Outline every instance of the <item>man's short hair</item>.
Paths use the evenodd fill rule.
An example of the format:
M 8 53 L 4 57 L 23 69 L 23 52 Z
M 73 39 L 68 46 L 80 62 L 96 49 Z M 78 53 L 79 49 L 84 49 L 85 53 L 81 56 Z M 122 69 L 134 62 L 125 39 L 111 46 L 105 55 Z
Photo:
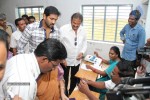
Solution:
M 139 10 L 132 10 L 129 15 L 130 15 L 134 16 L 136 20 L 139 20 L 141 16 L 141 14 Z
M 20 18 L 17 18 L 15 21 L 15 25 L 18 26 L 18 22 L 24 19 Z
M 0 41 L 4 42 L 6 47 L 7 51 L 9 50 L 9 45 L 8 40 L 9 34 L 3 30 L 0 29 Z
M 55 14 L 59 16 L 60 16 L 60 13 L 56 7 L 52 6 L 49 6 L 45 8 L 44 13 L 47 17 L 48 16 L 51 14 Z
M 28 19 L 28 15 L 25 14 L 21 16 L 23 17 L 21 18 L 26 17 L 24 18 Z
M 132 63 L 123 59 L 120 59 L 122 60 L 118 62 L 117 66 L 119 70 L 119 76 L 122 77 L 134 77 L 134 71 L 131 65 L 132 65 Z
M 83 18 L 82 14 L 81 14 L 77 12 L 78 13 L 74 13 L 71 17 L 71 21 L 75 18 L 76 19 L 80 19 L 81 21 L 82 22 L 83 22 Z
M 0 20 L 6 20 L 6 15 L 4 13 L 0 13 Z
M 38 45 L 34 52 L 37 57 L 43 56 L 47 57 L 49 61 L 55 61 L 59 59 L 60 60 L 66 59 L 67 57 L 67 52 L 65 47 L 59 40 L 51 38 L 44 40 L 43 42 Z
M 29 15 L 28 20 L 31 19 L 35 19 L 35 17 L 34 16 L 30 16 Z

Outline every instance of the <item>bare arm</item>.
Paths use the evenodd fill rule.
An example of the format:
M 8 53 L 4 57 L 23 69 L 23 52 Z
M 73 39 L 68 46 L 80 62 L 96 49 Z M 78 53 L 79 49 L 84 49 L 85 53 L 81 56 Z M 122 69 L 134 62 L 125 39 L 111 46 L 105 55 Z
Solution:
M 99 58 L 101 58 L 103 63 L 108 64 L 109 64 L 109 61 L 104 59 L 100 56 L 99 56 L 98 52 L 94 51 L 94 54 Z
M 85 80 L 87 83 L 87 84 L 92 86 L 96 88 L 102 89 L 106 89 L 105 84 L 105 82 L 96 82 L 88 80 L 89 81 Z
M 78 86 L 80 92 L 84 93 L 89 99 L 90 100 L 100 100 L 94 96 L 89 89 L 88 85 L 87 84 L 84 80 L 81 80 Z
M 87 68 L 92 70 L 94 72 L 101 75 L 102 76 L 106 76 L 107 75 L 105 71 L 103 71 L 96 69 L 93 67 L 89 65 L 86 65 Z
M 65 87 L 64 80 L 60 80 L 59 82 L 60 84 L 60 88 L 61 96 L 61 100 L 69 100 L 69 99 L 65 94 Z

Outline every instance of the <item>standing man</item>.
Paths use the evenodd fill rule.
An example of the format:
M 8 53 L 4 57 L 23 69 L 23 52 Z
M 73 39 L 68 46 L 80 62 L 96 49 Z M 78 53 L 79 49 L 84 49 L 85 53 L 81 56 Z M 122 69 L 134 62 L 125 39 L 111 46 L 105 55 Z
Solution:
M 11 37 L 13 31 L 11 27 L 11 26 L 6 24 L 6 15 L 4 13 L 0 13 L 0 29 L 6 31 L 9 35 Z
M 26 52 L 24 50 L 25 45 L 29 42 L 29 52 L 33 52 L 39 43 L 40 43 L 46 39 L 51 38 L 58 38 L 58 29 L 54 26 L 60 14 L 60 13 L 57 8 L 56 8 L 52 6 L 47 6 L 49 7 L 46 7 L 44 11 L 43 18 L 40 22 L 36 22 L 28 25 L 27 26 L 25 29 L 24 33 L 21 37 L 18 44 L 18 53 L 22 53 Z
M 125 27 L 121 30 L 120 35 L 122 42 L 123 40 L 124 46 L 122 53 L 122 57 L 124 62 L 125 65 L 126 63 L 126 66 L 130 66 L 132 68 L 129 70 L 133 70 L 134 74 L 135 73 L 135 69 L 133 69 L 137 66 L 135 65 L 136 63 L 136 51 L 141 48 L 144 47 L 145 43 L 145 31 L 143 27 L 138 23 L 139 18 L 140 20 L 141 14 L 138 10 L 133 10 L 129 15 L 128 24 L 124 26 Z
M 46 40 L 39 44 L 35 50 L 34 53 L 26 54 L 22 54 L 14 56 L 14 57 L 7 61 L 4 77 L 0 83 L 0 100 L 4 100 L 4 98 L 8 100 L 12 99 L 14 96 L 15 95 L 19 95 L 22 99 L 23 100 L 35 100 L 37 89 L 37 82 L 35 82 L 39 79 L 37 79 L 40 74 L 45 74 L 50 71 L 54 69 L 67 58 L 67 54 L 66 50 L 63 44 L 59 41 L 55 39 L 46 39 Z
M 83 16 L 79 13 L 74 13 L 71 17 L 71 23 L 65 25 L 60 28 L 60 40 L 65 46 L 66 47 L 68 56 L 67 57 L 67 67 L 62 67 L 64 68 L 64 72 L 65 86 L 67 93 L 65 94 L 70 95 L 76 86 L 77 82 L 77 77 L 76 79 L 75 75 L 77 72 L 79 68 L 81 61 L 82 58 L 84 53 L 85 53 L 87 47 L 86 34 L 86 33 L 81 25 L 83 21 Z M 69 72 L 71 72 L 71 76 L 69 78 Z M 70 81 L 70 85 L 69 83 Z
M 28 15 L 24 14 L 23 16 L 22 14 L 22 18 L 25 22 L 27 26 L 29 23 L 28 17 L 29 19 Z
M 34 16 L 29 16 L 28 18 L 29 24 L 34 23 L 36 20 Z
M 25 21 L 21 18 L 19 18 L 15 20 L 15 23 L 17 27 L 17 30 L 12 34 L 10 44 L 10 48 L 12 48 L 13 55 L 16 55 L 17 53 L 17 44 L 19 40 L 25 29 L 26 25 Z M 26 46 L 25 50 L 26 48 L 26 52 L 28 48 Z

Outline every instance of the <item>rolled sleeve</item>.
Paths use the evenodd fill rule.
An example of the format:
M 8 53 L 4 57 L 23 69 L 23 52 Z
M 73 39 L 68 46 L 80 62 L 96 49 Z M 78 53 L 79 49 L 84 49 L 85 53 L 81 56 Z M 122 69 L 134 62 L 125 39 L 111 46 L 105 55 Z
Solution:
M 113 89 L 114 88 L 116 84 L 111 81 L 113 80 L 107 80 L 109 81 L 105 81 L 105 85 L 106 89 Z

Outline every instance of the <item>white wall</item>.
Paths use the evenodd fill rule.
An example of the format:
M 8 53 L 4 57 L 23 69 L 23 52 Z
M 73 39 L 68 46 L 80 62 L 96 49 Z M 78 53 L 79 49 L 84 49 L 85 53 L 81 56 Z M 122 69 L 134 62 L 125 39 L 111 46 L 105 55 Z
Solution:
M 110 48 L 113 46 L 115 46 L 119 47 L 120 51 L 121 54 L 123 48 L 123 44 L 114 43 L 110 43 L 98 41 L 88 41 L 88 46 L 87 44 L 88 48 L 86 54 L 94 55 L 94 51 L 97 51 L 101 57 L 106 58 L 104 59 L 109 59 L 109 56 L 108 56 Z
M 51 5 L 56 6 L 60 11 L 62 15 L 61 16 L 59 20 L 58 21 L 57 25 L 60 26 L 69 22 L 70 20 L 71 15 L 76 12 L 80 12 L 81 8 L 81 5 L 86 4 L 133 4 L 133 8 L 135 8 L 139 3 L 140 5 L 141 0 L 0 0 L 0 12 L 2 12 L 6 13 L 7 17 L 7 20 L 10 22 L 14 22 L 14 20 L 18 17 L 16 16 L 17 10 L 16 11 L 14 10 L 18 7 L 31 6 L 43 6 L 45 7 Z

